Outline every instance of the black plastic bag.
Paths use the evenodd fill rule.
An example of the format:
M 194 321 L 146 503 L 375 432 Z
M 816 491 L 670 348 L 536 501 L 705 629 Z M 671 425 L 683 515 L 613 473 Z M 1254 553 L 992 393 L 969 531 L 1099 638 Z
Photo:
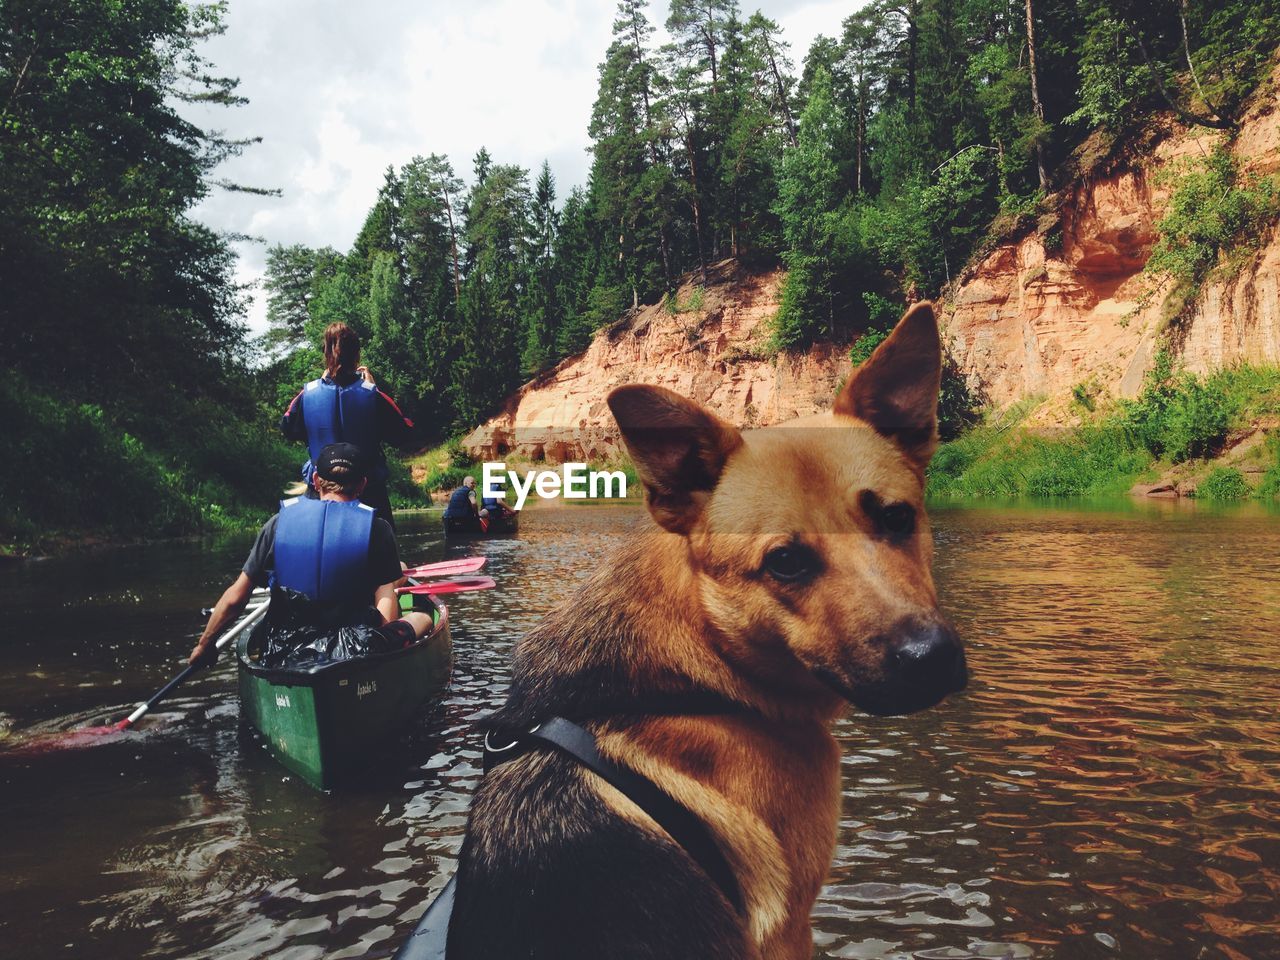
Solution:
M 395 646 L 380 631 L 384 619 L 373 606 L 360 607 L 320 605 L 302 593 L 276 586 L 272 588 L 270 606 L 264 619 L 255 629 L 250 645 L 250 653 L 259 665 L 272 669 L 305 669 L 382 652 Z

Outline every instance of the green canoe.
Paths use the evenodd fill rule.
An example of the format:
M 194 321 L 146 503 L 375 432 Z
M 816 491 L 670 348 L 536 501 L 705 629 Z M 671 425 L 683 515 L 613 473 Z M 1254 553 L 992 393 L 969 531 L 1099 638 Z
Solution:
M 269 669 L 256 665 L 249 656 L 250 636 L 247 632 L 237 643 L 241 715 L 262 735 L 271 754 L 287 768 L 318 789 L 328 790 L 361 770 L 378 750 L 395 741 L 409 720 L 447 685 L 452 665 L 452 650 L 447 608 L 424 595 L 402 595 L 402 607 L 432 614 L 435 627 L 416 643 L 403 649 L 324 665 L 304 671 Z

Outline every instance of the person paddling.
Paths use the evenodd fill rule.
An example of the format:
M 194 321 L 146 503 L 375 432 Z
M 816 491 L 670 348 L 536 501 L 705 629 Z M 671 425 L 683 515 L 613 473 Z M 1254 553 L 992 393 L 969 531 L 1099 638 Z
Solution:
M 370 476 L 361 500 L 376 510 L 377 516 L 395 528 L 387 487 L 388 470 L 382 448 L 383 442 L 400 446 L 412 438 L 414 425 L 401 411 L 392 398 L 378 388 L 368 368 L 360 365 L 360 341 L 356 332 L 343 323 L 331 323 L 323 334 L 323 350 L 326 367 L 325 375 L 308 383 L 291 402 L 283 417 L 281 426 L 286 439 L 306 441 L 311 456 L 303 468 L 303 479 L 308 482 L 320 450 L 330 443 L 345 442 L 359 446 L 371 460 Z M 308 488 L 307 497 L 315 497 L 314 492 Z
M 257 631 L 265 631 L 262 646 L 279 661 L 301 649 L 309 660 L 341 659 L 359 653 L 398 649 L 418 639 L 432 627 L 431 616 L 416 611 L 400 615 L 395 585 L 403 576 L 395 537 L 390 525 L 359 499 L 367 484 L 367 456 L 352 444 L 330 444 L 317 453 L 313 482 L 318 499 L 298 498 L 283 501 L 279 512 L 264 524 L 238 578 L 220 597 L 197 644 L 188 657 L 188 663 L 211 662 L 218 656 L 212 641 L 243 612 L 256 586 L 271 586 L 271 607 Z
M 447 504 L 443 515 L 445 520 L 460 525 L 473 525 L 478 523 L 483 527 L 489 511 L 479 508 L 475 492 L 477 482 L 474 476 L 466 475 L 460 487 L 453 491 Z

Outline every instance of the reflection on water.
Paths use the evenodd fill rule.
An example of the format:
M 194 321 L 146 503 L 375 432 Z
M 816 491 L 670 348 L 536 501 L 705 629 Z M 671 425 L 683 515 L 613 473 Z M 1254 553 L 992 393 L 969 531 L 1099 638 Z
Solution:
M 836 729 L 844 746 L 845 798 L 836 864 L 815 912 L 816 956 L 845 958 L 1076 957 L 1251 958 L 1280 955 L 1280 718 L 1280 518 L 1249 511 L 1220 513 L 947 508 L 935 511 L 939 582 L 947 608 L 969 641 L 974 683 L 943 709 L 904 719 L 847 718 Z M 450 693 L 358 787 L 325 797 L 289 776 L 240 728 L 229 661 L 189 684 L 138 732 L 89 748 L 34 754 L 13 750 L 32 734 L 124 712 L 170 677 L 202 625 L 197 610 L 215 598 L 246 552 L 249 538 L 112 551 L 26 565 L 0 574 L 3 668 L 0 678 L 0 940 L 8 956 L 387 957 L 451 871 L 481 760 L 470 725 L 504 697 L 511 642 L 587 575 L 640 519 L 637 507 L 540 507 L 527 515 L 519 540 L 444 547 L 433 514 L 402 522 L 402 553 L 415 562 L 483 552 L 500 589 L 453 597 L 456 666 Z

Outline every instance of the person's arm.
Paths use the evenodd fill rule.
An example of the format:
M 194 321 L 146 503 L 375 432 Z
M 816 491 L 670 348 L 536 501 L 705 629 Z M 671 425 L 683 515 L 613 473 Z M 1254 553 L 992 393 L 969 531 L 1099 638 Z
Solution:
M 369 559 L 373 585 L 374 606 L 383 617 L 385 623 L 400 618 L 399 601 L 394 589 L 403 579 L 403 567 L 400 561 L 397 542 L 389 524 L 381 518 L 375 518 L 371 534 Z
M 306 428 L 303 416 L 303 405 L 301 401 L 303 391 L 299 391 L 287 408 L 281 422 L 281 430 L 286 439 L 293 440 L 307 440 Z
M 379 586 L 375 593 L 375 607 L 382 616 L 385 624 L 400 618 L 399 600 L 395 592 L 395 583 L 390 583 Z
M 377 418 L 379 437 L 382 441 L 401 447 L 414 438 L 414 422 L 405 416 L 393 399 L 381 390 L 377 390 Z
M 234 583 L 225 590 L 214 608 L 199 640 L 188 657 L 188 663 L 194 664 L 202 660 L 216 657 L 216 653 L 211 650 L 213 640 L 229 625 L 237 620 L 245 608 L 252 594 L 254 582 L 242 571 Z

